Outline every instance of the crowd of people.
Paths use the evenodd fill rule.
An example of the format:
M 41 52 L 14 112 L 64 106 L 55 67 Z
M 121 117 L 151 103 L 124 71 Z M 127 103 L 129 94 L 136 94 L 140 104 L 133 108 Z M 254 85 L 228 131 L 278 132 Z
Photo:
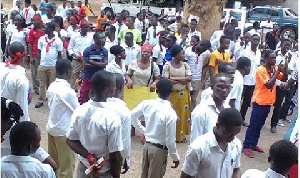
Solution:
M 220 29 L 216 30 L 209 40 L 202 38 L 197 18 L 190 18 L 187 23 L 183 23 L 180 15 L 168 24 L 160 20 L 166 17 L 144 9 L 136 15 L 126 10 L 116 14 L 101 12 L 94 25 L 88 19 L 90 13 L 94 13 L 88 3 L 70 1 L 70 6 L 63 0 L 61 5 L 57 7 L 55 3 L 43 0 L 38 7 L 29 0 L 22 1 L 16 0 L 9 16 L 1 3 L 1 49 L 3 60 L 0 65 L 1 79 L 1 177 L 50 177 L 69 178 L 76 174 L 80 178 L 87 177 L 117 178 L 129 171 L 130 165 L 131 137 L 135 135 L 135 129 L 142 134 L 141 140 L 144 145 L 142 153 L 143 159 L 141 167 L 143 178 L 154 178 L 165 177 L 168 153 L 173 161 L 172 169 L 183 163 L 181 177 L 209 177 L 213 178 L 234 177 L 292 177 L 298 174 L 297 166 L 298 162 L 298 112 L 292 121 L 287 118 L 292 114 L 298 102 L 298 49 L 297 40 L 279 34 L 278 25 L 265 22 L 262 32 L 259 21 L 253 22 L 253 29 L 242 34 L 236 19 L 231 18 L 224 23 L 220 23 Z M 276 134 L 278 126 L 284 126 L 284 122 L 291 123 L 284 140 L 280 140 L 271 145 L 269 155 L 270 168 L 264 172 L 257 170 L 248 170 L 241 176 L 241 153 L 250 158 L 257 156 L 253 151 L 264 153 L 264 149 L 259 144 L 260 133 L 273 106 L 270 132 Z M 46 128 L 48 136 L 48 153 L 40 147 L 41 135 L 40 128 L 30 120 L 28 109 L 33 93 L 39 97 L 35 107 L 36 111 L 47 103 L 50 111 Z M 153 93 L 157 93 L 157 98 L 144 100 L 131 110 L 124 96 L 127 90 L 133 90 L 140 87 L 144 88 Z M 185 155 L 185 159 L 180 160 L 175 144 L 183 144 L 190 143 Z M 235 136 L 241 132 L 241 126 L 247 127 L 243 143 Z M 246 112 L 252 105 L 252 113 L 247 124 Z M 26 74 L 29 67 L 31 72 L 31 83 Z M 76 155 L 79 160 L 76 173 L 75 169 Z M 130 96 L 133 100 L 138 96 Z

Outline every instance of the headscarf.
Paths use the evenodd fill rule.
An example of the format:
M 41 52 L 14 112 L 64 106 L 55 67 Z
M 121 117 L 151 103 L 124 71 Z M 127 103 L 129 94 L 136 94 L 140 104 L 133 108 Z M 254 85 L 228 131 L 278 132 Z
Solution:
M 141 51 L 144 51 L 146 49 L 150 50 L 151 53 L 153 49 L 151 45 L 147 44 L 145 44 L 141 47 Z

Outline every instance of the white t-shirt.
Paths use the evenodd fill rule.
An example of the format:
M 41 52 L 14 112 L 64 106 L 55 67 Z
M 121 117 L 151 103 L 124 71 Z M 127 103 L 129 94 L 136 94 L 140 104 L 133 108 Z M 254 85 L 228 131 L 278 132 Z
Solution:
M 234 81 L 232 85 L 232 88 L 229 95 L 231 97 L 227 97 L 225 102 L 226 102 L 228 105 L 231 99 L 235 99 L 235 109 L 240 110 L 242 94 L 243 91 L 244 79 L 241 73 L 237 70 L 236 69 Z
M 7 31 L 9 32 L 8 36 L 9 34 L 9 37 L 11 37 L 10 45 L 11 44 L 16 41 L 21 43 L 25 46 L 23 47 L 27 47 L 26 41 L 28 36 L 29 30 L 30 29 L 25 28 L 20 31 L 16 28 L 11 29 L 13 30 Z
M 141 47 L 139 45 L 135 44 L 131 47 L 129 47 L 124 43 L 120 45 L 125 49 L 126 57 L 125 61 L 125 65 L 129 65 L 132 61 L 139 60 L 140 60 L 141 56 Z
M 43 36 L 39 38 L 38 43 L 38 49 L 41 50 L 41 58 L 40 65 L 43 66 L 49 67 L 50 66 L 55 66 L 58 58 L 58 52 L 62 52 L 63 48 L 63 44 L 60 38 L 56 37 L 51 38 L 53 39 L 48 39 L 48 37 L 47 36 Z M 50 44 L 52 40 L 53 42 L 49 48 L 49 50 L 50 51 L 46 52 L 46 49 L 49 42 Z
M 163 45 L 159 45 L 159 43 L 157 43 L 153 48 L 153 50 L 152 57 L 157 58 L 157 62 L 156 60 L 157 65 L 163 65 L 163 61 L 166 53 L 166 49 Z
M 189 64 L 192 75 L 192 80 L 197 81 L 201 80 L 201 76 L 203 61 L 200 61 L 200 59 L 197 53 L 192 51 L 192 47 L 187 47 L 185 51 L 185 59 L 186 59 L 188 64 Z
M 265 171 L 264 172 L 256 169 L 250 169 L 246 171 L 242 174 L 241 178 L 286 178 L 286 177 L 276 172 L 269 168 Z

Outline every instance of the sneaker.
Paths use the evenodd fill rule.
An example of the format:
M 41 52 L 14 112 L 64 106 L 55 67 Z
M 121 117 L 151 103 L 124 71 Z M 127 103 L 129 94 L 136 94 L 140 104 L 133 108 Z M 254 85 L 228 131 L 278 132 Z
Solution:
M 39 107 L 43 106 L 43 102 L 38 102 L 35 106 L 35 108 L 41 108 Z
M 270 131 L 272 132 L 270 133 L 276 133 L 277 132 L 276 127 L 272 127 Z
M 248 157 L 250 158 L 254 158 L 255 156 L 252 150 L 250 149 L 243 149 L 242 152 L 243 153 Z
M 251 147 L 252 150 L 262 153 L 264 153 L 264 150 L 261 148 L 257 146 L 253 147 Z
M 277 125 L 280 126 L 284 127 L 285 126 L 282 121 L 281 119 L 279 120 Z

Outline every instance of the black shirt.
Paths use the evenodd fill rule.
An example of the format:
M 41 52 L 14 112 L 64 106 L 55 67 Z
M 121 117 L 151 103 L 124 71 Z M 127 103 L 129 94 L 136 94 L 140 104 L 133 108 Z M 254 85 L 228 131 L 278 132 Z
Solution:
M 270 48 L 271 50 L 275 50 L 276 48 L 277 43 L 275 38 L 276 36 L 277 35 L 272 35 L 272 33 L 271 32 L 267 32 L 266 36 L 267 44 Z

